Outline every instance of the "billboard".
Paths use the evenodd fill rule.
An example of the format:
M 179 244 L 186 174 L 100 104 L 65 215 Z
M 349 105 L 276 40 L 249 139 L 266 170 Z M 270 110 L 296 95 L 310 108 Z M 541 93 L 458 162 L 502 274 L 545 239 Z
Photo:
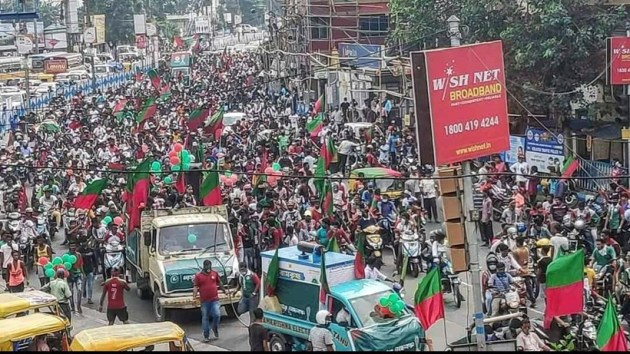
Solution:
M 501 40 L 458 47 L 431 50 L 423 52 L 425 77 L 425 93 L 428 97 L 428 109 L 433 142 L 434 165 L 450 164 L 503 152 L 509 149 L 509 129 L 502 44 Z M 419 139 L 426 139 L 426 126 L 421 127 Z M 422 111 L 417 110 L 419 117 Z
M 510 147 L 503 155 L 503 161 L 509 164 L 516 163 L 519 154 L 525 155 L 525 137 L 517 136 L 510 136 Z
M 47 74 L 53 74 L 64 73 L 66 72 L 68 68 L 66 59 L 46 59 L 44 62 L 44 72 Z
M 356 66 L 358 68 L 366 68 L 377 69 L 381 68 L 381 60 L 382 46 L 378 45 L 369 45 L 349 43 L 339 43 L 338 50 L 340 57 L 346 57 L 357 58 L 355 59 L 339 59 L 340 64 Z
M 525 157 L 529 167 L 536 166 L 539 172 L 548 173 L 552 173 L 561 171 L 565 159 L 564 152 L 564 139 L 562 134 L 551 133 L 545 130 L 532 128 L 528 128 L 526 132 Z
M 91 20 L 92 24 L 95 28 L 96 32 L 96 40 L 94 44 L 102 44 L 106 42 L 105 19 L 105 15 L 100 14 L 102 15 L 93 15 Z
M 610 64 L 609 74 L 608 76 L 610 85 L 621 85 L 630 84 L 630 37 L 613 37 L 609 39 L 608 46 L 608 60 Z

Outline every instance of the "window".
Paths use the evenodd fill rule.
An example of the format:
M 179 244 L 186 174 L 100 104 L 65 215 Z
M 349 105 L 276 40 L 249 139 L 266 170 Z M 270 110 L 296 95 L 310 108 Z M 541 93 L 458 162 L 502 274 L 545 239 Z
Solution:
M 374 15 L 372 16 L 361 16 L 359 20 L 359 25 L 362 36 L 368 37 L 381 36 L 387 36 L 389 29 L 389 19 L 387 15 Z
M 311 17 L 310 22 L 311 20 L 311 39 L 329 39 L 329 30 L 330 24 L 329 19 L 318 17 Z

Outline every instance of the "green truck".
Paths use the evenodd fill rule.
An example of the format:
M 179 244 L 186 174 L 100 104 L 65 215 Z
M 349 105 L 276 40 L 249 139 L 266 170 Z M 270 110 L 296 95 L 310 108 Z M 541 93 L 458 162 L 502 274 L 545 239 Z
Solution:
M 266 294 L 265 278 L 275 251 L 261 252 L 263 271 L 263 292 L 264 325 L 270 334 L 269 344 L 272 351 L 305 351 L 310 330 L 316 325 L 315 316 L 320 309 L 328 309 L 332 315 L 332 322 L 329 327 L 333 335 L 335 351 L 424 351 L 425 335 L 418 319 L 410 312 L 405 309 L 399 318 L 382 318 L 374 311 L 381 297 L 394 293 L 390 287 L 379 281 L 354 278 L 354 257 L 339 253 L 325 252 L 326 275 L 330 290 L 326 297 L 325 304 L 320 302 L 320 257 L 316 248 L 303 247 L 302 243 L 296 246 L 279 249 L 279 275 L 274 295 L 278 302 Z M 350 322 L 338 322 L 337 315 L 342 309 L 351 316 Z
M 199 304 L 192 296 L 192 281 L 195 274 L 201 270 L 204 260 L 209 259 L 212 263 L 212 267 L 220 276 L 231 296 L 219 290 L 219 299 L 229 315 L 234 315 L 232 304 L 237 305 L 240 298 L 240 293 L 235 293 L 239 264 L 227 218 L 226 206 L 215 206 L 143 211 L 141 219 L 141 229 L 130 232 L 126 241 L 126 263 L 133 282 L 136 282 L 138 295 L 145 299 L 153 298 L 153 308 L 156 321 L 164 321 L 168 319 L 171 310 L 199 308 Z

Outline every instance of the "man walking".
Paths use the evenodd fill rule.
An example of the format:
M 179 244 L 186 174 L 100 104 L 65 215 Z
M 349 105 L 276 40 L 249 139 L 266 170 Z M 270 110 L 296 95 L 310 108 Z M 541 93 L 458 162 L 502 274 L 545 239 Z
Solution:
M 65 269 L 58 269 L 56 272 L 56 278 L 51 281 L 40 288 L 43 291 L 48 291 L 51 295 L 55 296 L 64 316 L 71 322 L 71 311 L 69 301 L 71 299 L 72 295 L 70 288 L 65 279 Z
M 250 324 L 254 319 L 254 310 L 258 307 L 259 299 L 260 280 L 258 275 L 249 270 L 245 264 L 240 264 L 238 284 L 236 291 L 242 290 L 241 291 L 242 296 L 239 302 L 237 310 L 239 316 L 248 311 L 250 315 Z
M 78 311 L 78 313 L 82 313 L 81 302 L 82 298 L 84 274 L 83 265 L 83 258 L 81 254 L 77 250 L 77 244 L 74 242 L 70 242 L 69 254 L 74 255 L 78 260 L 74 263 L 69 271 L 70 275 L 68 279 L 68 284 L 72 292 L 71 303 L 72 311 Z
M 103 283 L 103 291 L 100 299 L 99 308 L 99 312 L 103 312 L 103 304 L 106 296 L 107 298 L 107 315 L 108 325 L 113 325 L 117 317 L 124 324 L 128 324 L 128 314 L 124 298 L 124 291 L 129 291 L 130 287 L 124 280 L 120 278 L 120 270 L 117 266 L 111 269 L 111 278 Z
M 269 351 L 268 336 L 267 330 L 263 327 L 263 319 L 264 313 L 261 308 L 256 308 L 253 312 L 252 322 L 249 328 L 249 339 L 250 347 L 252 352 L 259 352 L 263 351 L 267 352 Z
M 202 317 L 202 328 L 205 343 L 210 341 L 209 333 L 211 327 L 215 337 L 214 340 L 219 338 L 218 328 L 220 320 L 220 306 L 218 292 L 218 288 L 227 293 L 222 283 L 219 275 L 216 271 L 212 270 L 212 264 L 210 260 L 205 260 L 203 264 L 203 269 L 193 277 L 193 298 L 200 301 Z M 212 323 L 210 326 L 210 316 L 212 319 Z

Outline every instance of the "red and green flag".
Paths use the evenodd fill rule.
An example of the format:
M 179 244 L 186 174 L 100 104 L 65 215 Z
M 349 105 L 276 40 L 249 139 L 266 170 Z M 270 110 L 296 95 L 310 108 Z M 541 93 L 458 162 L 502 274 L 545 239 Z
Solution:
M 209 108 L 198 108 L 191 112 L 187 121 L 187 125 L 190 130 L 194 131 L 204 124 L 208 118 L 210 114 Z
M 323 128 L 323 119 L 321 114 L 319 114 L 306 124 L 306 128 L 312 138 L 313 138 L 317 137 Z
M 326 251 L 329 252 L 335 252 L 339 253 L 340 251 L 339 242 L 338 244 L 337 237 L 333 235 L 331 239 L 330 239 L 326 248 Z
M 146 205 L 150 188 L 150 175 L 151 159 L 146 159 L 140 163 L 130 175 L 128 179 L 127 188 L 128 197 L 127 200 L 127 213 L 129 218 L 128 225 L 128 230 L 131 231 L 141 226 L 141 209 Z
M 315 103 L 314 108 L 314 110 L 313 114 L 323 113 L 326 108 L 325 94 L 322 94 Z
M 329 216 L 333 215 L 334 211 L 333 200 L 332 186 L 330 180 L 324 180 L 323 191 L 321 199 L 321 208 L 323 216 Z
M 270 262 L 265 279 L 266 289 L 266 296 L 272 296 L 275 294 L 275 290 L 277 286 L 277 282 L 279 277 L 279 263 L 278 248 L 277 248 Z
M 147 75 L 149 78 L 153 87 L 156 91 L 160 91 L 161 84 L 161 80 L 159 75 L 155 69 L 152 69 L 147 72 Z
M 136 123 L 141 124 L 148 119 L 149 119 L 153 118 L 157 110 L 157 105 L 155 101 L 155 98 L 148 98 L 144 103 L 142 108 L 136 117 Z
M 216 170 L 211 172 L 207 173 L 200 187 L 200 198 L 204 206 L 216 206 L 222 204 L 222 200 L 220 183 L 219 174 Z
M 333 141 L 330 137 L 327 137 L 322 145 L 320 149 L 320 154 L 324 161 L 324 167 L 327 171 L 329 168 L 331 163 L 336 159 L 337 151 Z
M 186 189 L 186 182 L 185 173 L 183 172 L 179 172 L 177 178 L 177 180 L 175 186 L 176 190 L 181 194 L 184 194 Z
M 173 45 L 175 48 L 182 47 L 183 47 L 184 43 L 184 42 L 181 37 L 177 36 L 174 36 L 173 39 Z
M 327 252 L 323 251 L 321 256 L 320 269 L 320 276 L 319 280 L 320 286 L 320 292 L 319 297 L 320 303 L 325 304 L 326 302 L 326 295 L 330 294 L 330 290 L 327 278 L 326 270 L 325 257 Z
M 314 179 L 313 183 L 316 189 L 317 193 L 317 195 L 323 195 L 324 190 L 325 176 L 326 175 L 325 170 L 325 166 L 324 159 L 320 156 L 317 161 L 316 164 L 314 174 Z
M 427 330 L 440 319 L 444 318 L 444 310 L 439 267 L 434 267 L 426 276 L 422 278 L 418 285 L 414 298 L 414 311 L 416 316 L 420 321 L 424 330 Z
M 354 235 L 356 235 L 357 241 L 356 248 L 357 250 L 355 255 L 354 266 L 355 279 L 365 279 L 365 234 L 362 232 L 358 232 Z
M 223 107 L 220 107 L 218 111 L 217 111 L 209 118 L 205 120 L 204 125 L 204 133 L 209 134 L 215 135 L 217 131 L 223 129 L 223 122 L 224 112 Z
M 596 341 L 600 351 L 607 351 L 628 352 L 628 344 L 623 329 L 620 324 L 613 300 L 609 298 L 602 318 L 597 330 L 597 336 Z
M 87 184 L 83 191 L 77 197 L 74 201 L 74 207 L 77 209 L 91 209 L 98 197 L 107 186 L 107 179 L 97 179 Z
M 119 100 L 118 100 L 113 109 L 112 112 L 115 114 L 122 111 L 126 107 L 128 100 L 126 99 L 121 99 Z
M 583 312 L 583 285 L 584 275 L 583 271 L 584 263 L 584 250 L 581 249 L 576 252 L 559 257 L 550 263 L 546 272 L 546 306 L 544 316 L 544 328 L 549 329 L 554 316 L 561 316 L 570 315 Z

